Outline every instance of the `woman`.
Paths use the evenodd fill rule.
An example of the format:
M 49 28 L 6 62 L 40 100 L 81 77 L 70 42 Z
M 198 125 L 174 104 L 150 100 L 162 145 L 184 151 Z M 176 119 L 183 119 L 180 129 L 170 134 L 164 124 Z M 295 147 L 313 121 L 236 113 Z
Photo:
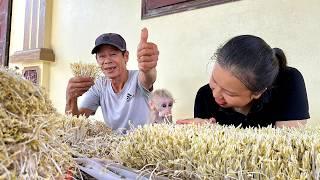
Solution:
M 196 96 L 194 110 L 194 117 L 197 119 L 176 121 L 181 124 L 188 123 L 200 123 L 205 122 L 201 119 L 210 119 L 211 122 L 216 122 L 223 125 L 232 125 L 244 127 L 263 127 L 271 125 L 274 127 L 295 127 L 306 124 L 308 118 L 310 118 L 307 97 L 304 80 L 301 74 L 297 69 L 287 66 L 286 57 L 282 50 L 278 48 L 272 48 L 262 39 L 258 37 L 250 35 L 244 35 L 235 37 L 230 40 L 216 52 L 216 61 L 212 73 L 209 84 L 200 88 Z

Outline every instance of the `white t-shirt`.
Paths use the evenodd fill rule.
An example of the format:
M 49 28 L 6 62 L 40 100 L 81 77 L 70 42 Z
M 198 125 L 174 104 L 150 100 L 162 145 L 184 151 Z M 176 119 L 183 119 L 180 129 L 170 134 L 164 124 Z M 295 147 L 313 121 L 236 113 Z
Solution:
M 150 110 L 148 104 L 148 99 L 150 92 L 144 88 L 142 86 L 138 80 L 139 71 L 135 70 L 129 70 L 128 75 L 128 79 L 123 88 L 117 95 L 112 89 L 111 81 L 104 76 L 97 79 L 95 83 L 83 96 L 84 96 L 83 100 L 80 105 L 80 108 L 86 108 L 91 110 L 96 111 L 99 106 L 101 106 L 101 110 L 104 118 L 104 120 L 108 127 L 112 128 L 114 130 L 123 130 L 130 129 L 129 121 L 134 127 L 148 123 Z

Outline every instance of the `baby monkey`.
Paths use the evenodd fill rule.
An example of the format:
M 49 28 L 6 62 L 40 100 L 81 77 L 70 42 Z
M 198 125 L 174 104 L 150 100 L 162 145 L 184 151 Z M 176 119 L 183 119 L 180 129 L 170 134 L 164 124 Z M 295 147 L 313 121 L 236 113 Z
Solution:
M 174 101 L 172 94 L 167 90 L 165 89 L 159 89 L 152 92 L 149 98 L 150 113 L 150 117 L 151 123 L 172 123 L 172 109 Z

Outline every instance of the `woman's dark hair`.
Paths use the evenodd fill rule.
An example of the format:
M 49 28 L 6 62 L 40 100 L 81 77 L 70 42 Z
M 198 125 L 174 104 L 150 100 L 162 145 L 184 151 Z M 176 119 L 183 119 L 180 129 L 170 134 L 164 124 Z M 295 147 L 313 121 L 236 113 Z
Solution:
M 242 36 L 237 36 L 229 40 L 227 43 L 217 50 L 216 54 L 215 54 L 217 62 L 221 67 L 229 71 L 236 77 L 250 90 L 254 92 L 259 92 L 265 89 L 270 87 L 275 79 L 279 71 L 280 71 L 287 66 L 286 56 L 282 50 L 278 48 L 272 48 L 262 39 L 258 37 L 250 35 L 240 35 Z

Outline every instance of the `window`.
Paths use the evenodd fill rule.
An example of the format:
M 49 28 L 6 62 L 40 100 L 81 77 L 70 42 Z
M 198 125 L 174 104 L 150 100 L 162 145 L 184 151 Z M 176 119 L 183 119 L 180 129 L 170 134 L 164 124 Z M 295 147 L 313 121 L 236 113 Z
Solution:
M 233 1 L 239 1 L 237 0 L 142 0 L 142 14 L 141 18 L 144 19 L 170 14 L 179 12 L 189 10 L 215 5 Z

